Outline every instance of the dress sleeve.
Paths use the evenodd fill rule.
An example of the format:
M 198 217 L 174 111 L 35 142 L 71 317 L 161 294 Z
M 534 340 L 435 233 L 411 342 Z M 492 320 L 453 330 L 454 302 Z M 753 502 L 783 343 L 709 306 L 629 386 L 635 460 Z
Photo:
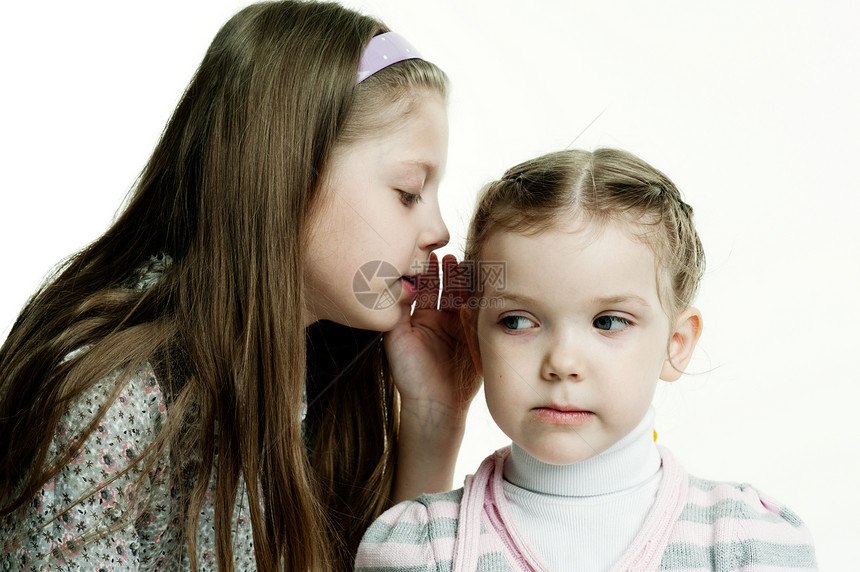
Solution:
M 435 572 L 437 560 L 433 546 L 439 542 L 431 536 L 433 518 L 427 505 L 414 501 L 404 501 L 386 511 L 367 530 L 358 549 L 356 560 L 356 570 L 365 572 L 378 571 L 394 572 L 400 570 Z M 453 536 L 450 545 L 453 550 Z
M 165 472 L 166 463 L 159 463 L 153 471 L 140 480 L 140 468 L 135 467 L 118 477 L 150 444 L 166 418 L 166 406 L 152 370 L 147 366 L 134 375 L 97 423 L 96 430 L 79 445 L 74 438 L 96 415 L 113 388 L 116 377 L 110 376 L 82 393 L 62 415 L 48 457 L 65 448 L 77 448 L 73 458 L 49 481 L 45 483 L 28 505 L 5 519 L 6 541 L 2 556 L 7 569 L 40 570 L 46 568 L 66 570 L 90 569 L 137 570 L 141 567 L 149 568 L 156 564 L 151 548 L 154 538 L 141 538 L 137 528 L 138 521 L 149 519 L 150 525 L 171 520 L 169 514 L 155 514 L 159 507 L 169 507 L 169 493 Z M 149 512 L 143 513 L 141 500 L 144 496 Z M 105 529 L 112 526 L 117 529 L 104 536 Z
M 683 570 L 703 567 L 727 571 L 780 570 L 807 571 L 818 570 L 811 533 L 801 519 L 789 508 L 750 485 L 710 481 L 691 477 L 687 502 L 674 527 L 672 541 L 667 547 L 660 566 L 662 570 Z
M 748 485 L 741 485 L 750 509 L 739 511 L 736 522 L 737 526 L 732 545 L 737 547 L 734 560 L 738 565 L 738 570 L 758 570 L 761 566 L 774 570 L 817 571 L 817 565 L 812 536 L 809 530 L 799 516 L 788 507 L 764 493 Z

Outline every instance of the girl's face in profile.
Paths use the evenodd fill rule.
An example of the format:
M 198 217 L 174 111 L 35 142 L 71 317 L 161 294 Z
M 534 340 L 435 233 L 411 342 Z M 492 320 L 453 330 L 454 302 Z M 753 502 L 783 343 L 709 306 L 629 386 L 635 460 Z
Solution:
M 488 286 L 482 295 L 494 303 L 480 306 L 472 343 L 479 350 L 476 358 L 483 373 L 487 404 L 496 423 L 513 441 L 542 462 L 569 465 L 602 452 L 630 432 L 642 420 L 652 400 L 658 377 L 671 380 L 678 378 L 667 358 L 667 340 L 671 339 L 670 321 L 658 297 L 656 258 L 651 249 L 630 234 L 630 225 L 619 223 L 600 224 L 576 220 L 566 227 L 531 236 L 500 231 L 490 236 L 481 254 L 484 261 L 506 261 L 504 287 Z
M 306 325 L 316 320 L 325 319 L 359 328 L 380 331 L 390 330 L 409 309 L 415 294 L 415 274 L 422 271 L 431 251 L 447 243 L 449 235 L 441 216 L 438 200 L 439 182 L 446 166 L 448 135 L 447 113 L 442 97 L 429 92 L 418 96 L 412 110 L 387 132 L 345 146 L 334 153 L 323 179 L 321 206 L 311 218 L 305 255 Z

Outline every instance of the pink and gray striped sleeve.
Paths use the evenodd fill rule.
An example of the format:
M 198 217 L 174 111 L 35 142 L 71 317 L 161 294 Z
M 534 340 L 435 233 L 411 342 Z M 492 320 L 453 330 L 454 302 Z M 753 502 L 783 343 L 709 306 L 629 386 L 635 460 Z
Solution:
M 436 571 L 438 563 L 450 569 L 456 535 L 459 504 L 463 489 L 447 493 L 421 496 L 415 501 L 405 501 L 391 508 L 378 518 L 365 533 L 356 557 L 356 570 L 365 571 Z
M 817 570 L 812 537 L 806 526 L 793 511 L 748 484 L 721 483 L 690 477 L 686 503 L 674 526 L 660 565 L 661 570 L 669 571 L 712 570 L 716 562 L 720 569 L 768 571 L 785 570 L 806 571 Z

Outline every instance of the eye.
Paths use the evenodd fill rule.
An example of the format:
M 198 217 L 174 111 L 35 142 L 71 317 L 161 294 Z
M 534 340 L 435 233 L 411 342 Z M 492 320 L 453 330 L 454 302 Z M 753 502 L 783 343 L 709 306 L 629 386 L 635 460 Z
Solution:
M 400 196 L 400 200 L 403 204 L 407 206 L 411 206 L 421 201 L 421 195 L 417 193 L 411 193 L 397 189 Z
M 500 319 L 499 323 L 507 330 L 522 330 L 536 327 L 536 324 L 530 319 L 524 316 L 518 315 L 509 315 Z
M 609 331 L 621 330 L 630 325 L 630 321 L 622 317 L 611 315 L 603 315 L 595 319 L 593 323 L 594 327 L 600 330 Z

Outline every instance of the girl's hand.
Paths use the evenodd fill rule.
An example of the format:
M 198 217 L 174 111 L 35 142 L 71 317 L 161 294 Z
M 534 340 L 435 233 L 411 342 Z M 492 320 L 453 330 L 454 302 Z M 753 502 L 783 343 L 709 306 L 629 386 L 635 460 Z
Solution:
M 435 253 L 431 253 L 427 271 L 416 278 L 418 292 L 415 308 L 411 316 L 407 314 L 395 327 L 384 335 L 384 344 L 394 381 L 400 393 L 403 407 L 424 407 L 426 411 L 413 411 L 426 419 L 438 419 L 444 414 L 457 416 L 465 413 L 480 384 L 465 348 L 465 337 L 459 317 L 459 309 L 463 304 L 466 291 L 456 288 L 458 267 L 456 257 L 447 254 L 442 261 L 443 275 L 440 282 L 438 271 L 439 263 Z M 437 305 L 441 288 L 443 293 Z
M 438 257 L 431 253 L 427 271 L 417 281 L 419 291 L 416 307 L 411 316 L 406 313 L 401 321 L 384 336 L 384 345 L 394 382 L 401 395 L 401 408 L 398 462 L 395 477 L 394 502 L 413 498 L 423 493 L 450 490 L 457 455 L 462 439 L 468 407 L 479 387 L 480 381 L 466 349 L 466 341 L 458 313 L 466 293 L 455 288 L 458 266 L 455 256 L 447 255 L 442 260 L 443 274 L 441 282 L 438 275 Z M 436 306 L 441 288 L 441 302 Z

